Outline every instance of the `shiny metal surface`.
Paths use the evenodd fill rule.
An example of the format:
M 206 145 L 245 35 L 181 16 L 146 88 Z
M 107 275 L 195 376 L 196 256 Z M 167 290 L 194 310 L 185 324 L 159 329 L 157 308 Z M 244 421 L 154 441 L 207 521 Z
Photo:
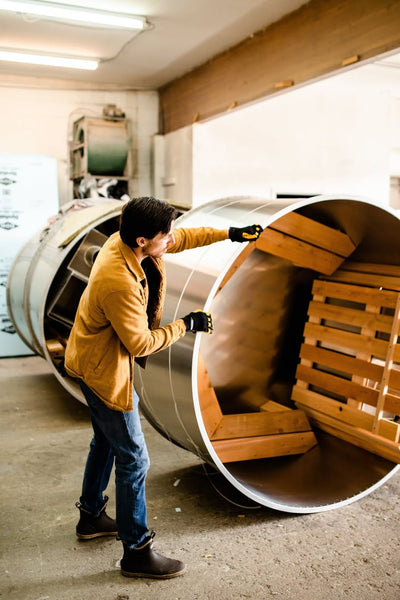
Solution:
M 214 321 L 214 335 L 188 334 L 167 350 L 151 356 L 145 370 L 136 367 L 135 385 L 141 397 L 142 411 L 148 420 L 164 437 L 194 453 L 214 467 L 241 493 L 259 504 L 286 512 L 305 513 L 326 510 L 344 505 L 368 494 L 392 476 L 399 466 L 325 433 L 316 430 L 318 445 L 303 455 L 223 464 L 207 436 L 199 401 L 197 366 L 201 352 L 224 413 L 250 412 L 259 408 L 268 398 L 288 405 L 290 399 L 314 271 L 294 266 L 291 261 L 254 250 L 225 284 L 227 274 L 246 246 L 227 241 L 165 257 L 168 281 L 163 323 L 167 323 L 197 308 L 210 311 Z M 85 209 L 78 215 L 67 215 L 53 225 L 42 241 L 36 236 L 22 250 L 11 270 L 8 285 L 9 312 L 17 331 L 30 346 L 49 361 L 58 380 L 73 395 L 83 402 L 82 394 L 73 381 L 59 375 L 55 358 L 48 348 L 51 340 L 66 340 L 78 301 L 97 251 L 106 237 L 116 230 L 121 203 L 92 212 Z M 271 200 L 243 197 L 222 199 L 189 211 L 178 220 L 177 226 L 194 227 L 205 225 L 221 228 L 259 223 L 265 228 L 287 213 L 294 211 L 347 233 L 358 246 L 351 260 L 398 264 L 400 253 L 400 222 L 395 215 L 362 199 L 320 196 L 297 202 L 292 199 Z
M 45 231 L 37 232 L 21 250 L 15 259 L 11 268 L 7 284 L 7 301 L 10 317 L 18 334 L 31 349 L 46 359 L 52 367 L 54 374 L 63 386 L 77 399 L 84 402 L 80 389 L 72 379 L 61 376 L 57 369 L 57 363 L 49 352 L 48 343 L 54 340 L 63 340 L 67 339 L 77 305 L 90 271 L 90 261 L 110 234 L 118 229 L 118 219 L 122 204 L 116 200 L 102 205 L 71 211 L 61 216 Z
M 197 369 L 199 351 L 202 355 L 224 413 L 255 410 L 269 398 L 286 404 L 290 398 L 314 272 L 294 266 L 291 262 L 255 250 L 218 293 L 219 286 L 228 270 L 243 249 L 227 240 L 208 247 L 165 256 L 168 284 L 164 318 L 165 323 L 196 308 L 211 311 L 214 322 L 214 335 L 187 335 L 166 351 L 151 356 L 145 371 L 137 368 L 136 385 L 142 399 L 142 410 L 152 425 L 167 438 L 201 457 L 220 471 L 234 487 L 259 504 L 287 512 L 314 512 L 335 508 L 364 496 L 388 479 L 399 467 L 388 461 L 322 432 L 318 432 L 318 445 L 304 455 L 223 464 L 214 450 L 206 433 L 199 404 Z M 199 207 L 182 216 L 176 226 L 210 225 L 225 228 L 259 222 L 264 228 L 285 214 L 294 210 L 323 224 L 334 226 L 347 233 L 358 246 L 353 258 L 367 262 L 383 262 L 395 264 L 400 254 L 400 223 L 395 215 L 360 198 L 319 197 L 298 201 L 289 200 L 269 201 L 251 198 L 228 198 Z

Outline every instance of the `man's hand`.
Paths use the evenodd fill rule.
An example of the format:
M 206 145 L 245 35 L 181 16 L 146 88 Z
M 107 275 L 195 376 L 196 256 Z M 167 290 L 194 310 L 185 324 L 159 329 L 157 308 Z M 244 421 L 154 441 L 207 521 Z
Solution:
M 229 237 L 231 241 L 238 242 L 249 242 L 257 240 L 262 233 L 263 229 L 259 224 L 253 224 L 255 225 L 248 226 L 241 228 L 229 227 Z
M 183 317 L 183 322 L 184 320 L 186 326 L 186 330 L 194 333 L 197 332 L 205 332 L 211 334 L 213 330 L 212 318 L 210 313 L 207 313 L 200 310 L 190 312 L 187 316 Z

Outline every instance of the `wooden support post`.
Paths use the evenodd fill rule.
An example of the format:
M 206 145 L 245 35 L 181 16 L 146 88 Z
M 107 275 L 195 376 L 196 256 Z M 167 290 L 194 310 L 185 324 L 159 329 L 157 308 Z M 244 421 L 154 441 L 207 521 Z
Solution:
M 211 384 L 204 362 L 202 355 L 199 352 L 197 377 L 198 381 L 198 385 L 199 401 L 204 425 L 208 435 L 211 438 L 215 430 L 221 421 L 223 417 L 214 389 Z
M 400 321 L 400 295 L 399 293 L 396 305 L 393 321 L 393 325 L 388 346 L 385 364 L 379 392 L 373 429 L 373 433 L 378 433 L 380 422 L 384 410 L 386 397 L 388 392 L 390 372 L 393 366 L 393 362 L 396 346 L 398 340 Z

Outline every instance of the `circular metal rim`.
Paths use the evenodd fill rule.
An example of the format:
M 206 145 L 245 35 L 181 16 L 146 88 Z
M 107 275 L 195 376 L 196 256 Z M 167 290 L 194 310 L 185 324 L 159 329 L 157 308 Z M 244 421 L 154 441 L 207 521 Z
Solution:
M 201 338 L 201 334 L 196 334 L 192 357 L 191 383 L 195 413 L 202 440 L 213 463 L 221 474 L 228 480 L 231 485 L 244 495 L 260 505 L 277 510 L 291 513 L 302 514 L 314 513 L 337 509 L 357 501 L 373 492 L 390 479 L 400 469 L 400 465 L 396 465 L 374 484 L 348 498 L 324 505 L 298 506 L 286 504 L 268 499 L 243 485 L 229 470 L 220 459 L 212 446 L 204 425 L 200 406 L 197 382 L 197 365 L 199 357 Z M 324 195 L 314 197 L 291 204 L 274 214 L 262 227 L 266 227 L 284 215 L 295 210 L 311 204 L 336 200 L 354 201 L 377 207 L 376 203 L 371 200 L 357 196 Z M 241 250 L 240 247 L 237 253 L 232 256 L 224 271 L 220 273 L 207 298 L 204 307 L 204 311 L 209 311 L 216 292 L 226 272 L 236 259 Z M 394 210 L 378 206 L 383 210 L 398 219 L 398 216 Z

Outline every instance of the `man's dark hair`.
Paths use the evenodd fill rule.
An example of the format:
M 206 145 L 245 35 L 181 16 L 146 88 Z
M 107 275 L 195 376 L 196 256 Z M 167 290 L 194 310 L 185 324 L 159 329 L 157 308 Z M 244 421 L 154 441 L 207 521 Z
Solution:
M 178 216 L 178 211 L 167 202 L 150 197 L 141 197 L 132 199 L 124 206 L 120 219 L 120 235 L 123 242 L 132 248 L 138 246 L 136 241 L 138 237 L 144 237 L 150 239 L 159 233 L 167 234 L 170 230 L 172 222 Z

